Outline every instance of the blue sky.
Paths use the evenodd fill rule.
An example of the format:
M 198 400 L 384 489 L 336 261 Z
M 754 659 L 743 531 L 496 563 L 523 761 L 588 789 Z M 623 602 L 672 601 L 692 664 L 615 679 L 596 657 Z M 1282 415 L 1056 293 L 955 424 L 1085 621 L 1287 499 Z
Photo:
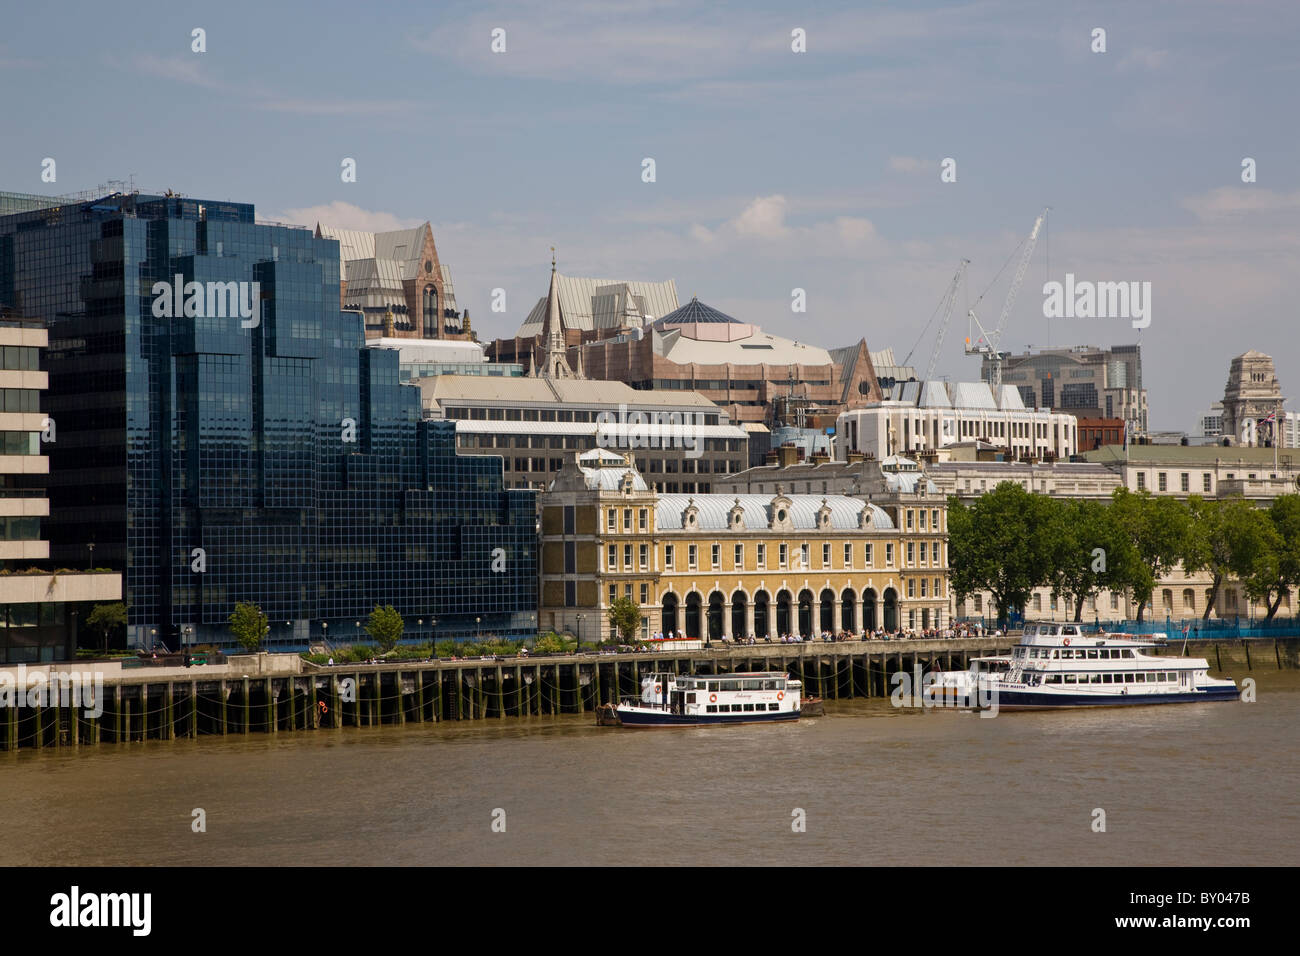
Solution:
M 94 2 L 9 9 L 0 39 L 0 189 L 42 193 L 78 191 L 133 174 L 139 188 L 255 202 L 261 218 L 385 229 L 428 220 L 481 338 L 510 334 L 545 287 L 551 244 L 565 273 L 678 282 L 678 290 L 775 332 L 833 347 L 865 337 L 871 347 L 910 351 L 962 256 L 973 260 L 937 373 L 972 380 L 979 366 L 962 354 L 965 308 L 991 281 L 1045 204 L 1053 207 L 1002 346 L 1136 342 L 1138 333 L 1121 319 L 1043 319 L 1042 282 L 1073 272 L 1079 279 L 1152 282 L 1152 324 L 1141 333 L 1153 427 L 1189 429 L 1223 390 L 1230 357 L 1253 347 L 1273 354 L 1290 408 L 1300 408 L 1300 339 L 1292 278 L 1300 261 L 1299 5 L 1289 2 L 739 4 L 618 1 L 610 3 L 136 3 L 128 13 Z M 996 315 L 1008 281 L 1006 272 L 981 309 Z M 57 184 L 40 182 L 42 158 L 57 160 Z M 957 182 L 940 183 L 939 162 L 956 159 Z M 507 313 L 490 312 L 491 289 L 505 288 Z M 357 159 L 357 182 L 340 181 L 342 158 Z M 1257 161 L 1257 183 L 1241 183 L 1242 158 Z M 806 289 L 808 313 L 790 311 L 793 288 Z M 491 53 L 491 30 L 505 29 L 506 53 Z M 193 28 L 206 30 L 207 52 L 191 52 Z M 793 29 L 806 30 L 807 53 L 791 52 Z M 1106 29 L 1106 53 L 1090 51 L 1095 27 Z M 641 182 L 643 158 L 656 160 L 656 182 Z M 927 337 L 912 358 L 923 369 L 932 349 Z

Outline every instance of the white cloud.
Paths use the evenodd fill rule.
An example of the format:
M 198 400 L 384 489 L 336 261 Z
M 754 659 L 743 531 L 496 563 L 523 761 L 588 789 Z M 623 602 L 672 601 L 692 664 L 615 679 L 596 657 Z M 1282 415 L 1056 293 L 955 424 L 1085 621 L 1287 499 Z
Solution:
M 939 166 L 938 162 L 914 157 L 902 156 L 892 156 L 889 160 L 889 168 L 896 172 L 911 174 L 929 171 L 937 171 Z
M 767 197 L 759 197 L 750 202 L 740 214 L 727 225 L 739 236 L 748 238 L 777 239 L 784 237 L 788 232 L 784 222 L 787 203 L 785 197 L 780 194 Z
M 1300 191 L 1282 193 L 1258 187 L 1252 183 L 1217 188 L 1206 193 L 1184 199 L 1181 203 L 1202 221 L 1214 221 L 1254 214 L 1285 212 L 1300 209 Z
M 366 210 L 350 203 L 337 200 L 328 204 L 286 210 L 271 217 L 278 221 L 290 222 L 314 227 L 318 222 L 341 228 L 372 232 L 392 231 L 411 228 L 420 225 L 424 220 L 400 218 L 387 212 Z
M 162 57 L 152 54 L 144 54 L 134 58 L 133 65 L 137 71 L 148 75 L 210 89 L 222 89 L 222 83 L 201 71 L 199 58 L 193 56 L 185 57 L 180 56 Z

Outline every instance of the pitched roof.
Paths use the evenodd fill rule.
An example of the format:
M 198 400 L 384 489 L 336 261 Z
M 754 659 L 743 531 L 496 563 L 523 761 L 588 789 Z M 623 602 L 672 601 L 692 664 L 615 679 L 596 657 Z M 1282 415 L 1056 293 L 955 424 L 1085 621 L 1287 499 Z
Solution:
M 644 303 L 643 315 L 655 318 L 677 310 L 678 304 L 675 282 L 670 279 L 663 282 L 644 282 L 627 280 L 587 278 L 560 274 L 558 280 L 560 308 L 566 329 L 579 329 L 588 331 L 604 326 L 597 321 L 595 299 L 600 298 L 602 302 L 611 302 L 615 287 L 626 286 L 628 291 Z M 546 296 L 538 300 L 516 333 L 520 337 L 531 337 L 541 333 L 546 311 Z M 613 321 L 613 317 L 601 315 L 601 321 Z
M 771 521 L 772 495 L 744 494 L 660 494 L 656 504 L 656 529 L 680 531 L 683 527 L 683 513 L 692 503 L 698 510 L 698 525 L 701 530 L 725 530 L 729 528 L 728 516 L 738 501 L 743 512 L 746 531 L 767 528 Z M 836 530 L 858 530 L 859 516 L 864 506 L 871 510 L 873 528 L 884 530 L 893 529 L 893 521 L 884 510 L 861 499 L 842 495 L 787 495 L 790 501 L 789 516 L 796 530 L 817 530 L 817 514 L 824 502 L 831 510 L 831 529 Z

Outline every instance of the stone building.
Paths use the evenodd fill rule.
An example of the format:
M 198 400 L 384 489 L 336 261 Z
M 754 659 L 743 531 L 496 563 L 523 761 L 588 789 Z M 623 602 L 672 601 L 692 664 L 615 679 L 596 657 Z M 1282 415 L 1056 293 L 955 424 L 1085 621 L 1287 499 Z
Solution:
M 1270 444 L 1279 433 L 1277 420 L 1283 413 L 1282 408 L 1284 401 L 1271 357 L 1254 349 L 1232 359 L 1222 405 L 1221 435 L 1235 444 L 1253 447 Z
M 314 236 L 339 242 L 340 262 L 340 304 L 343 309 L 362 313 L 366 338 L 472 339 L 469 314 L 458 312 L 449 268 L 440 262 L 430 223 L 426 222 L 412 229 L 373 233 L 317 223 Z
M 612 636 L 607 610 L 618 597 L 632 597 L 644 614 L 643 634 L 670 631 L 711 639 L 848 632 L 857 635 L 877 628 L 918 630 L 946 625 L 949 607 L 946 508 L 942 495 L 918 474 L 907 475 L 867 496 L 787 493 L 782 487 L 765 494 L 661 494 L 649 486 L 628 459 L 600 448 L 569 459 L 542 500 L 542 626 L 579 634 L 585 639 Z

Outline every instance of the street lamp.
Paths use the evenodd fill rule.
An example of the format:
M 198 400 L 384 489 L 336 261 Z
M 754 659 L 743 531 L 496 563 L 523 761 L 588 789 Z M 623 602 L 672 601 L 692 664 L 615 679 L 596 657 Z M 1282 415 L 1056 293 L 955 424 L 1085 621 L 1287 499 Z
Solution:
M 476 616 L 476 640 L 481 639 L 481 632 L 479 626 L 482 618 Z
M 87 545 L 89 553 L 89 562 L 88 569 L 93 569 L 94 566 L 93 557 L 95 546 L 93 542 Z
M 578 617 L 579 626 L 578 633 L 578 644 L 581 645 L 584 634 L 584 624 L 585 614 L 579 614 Z

